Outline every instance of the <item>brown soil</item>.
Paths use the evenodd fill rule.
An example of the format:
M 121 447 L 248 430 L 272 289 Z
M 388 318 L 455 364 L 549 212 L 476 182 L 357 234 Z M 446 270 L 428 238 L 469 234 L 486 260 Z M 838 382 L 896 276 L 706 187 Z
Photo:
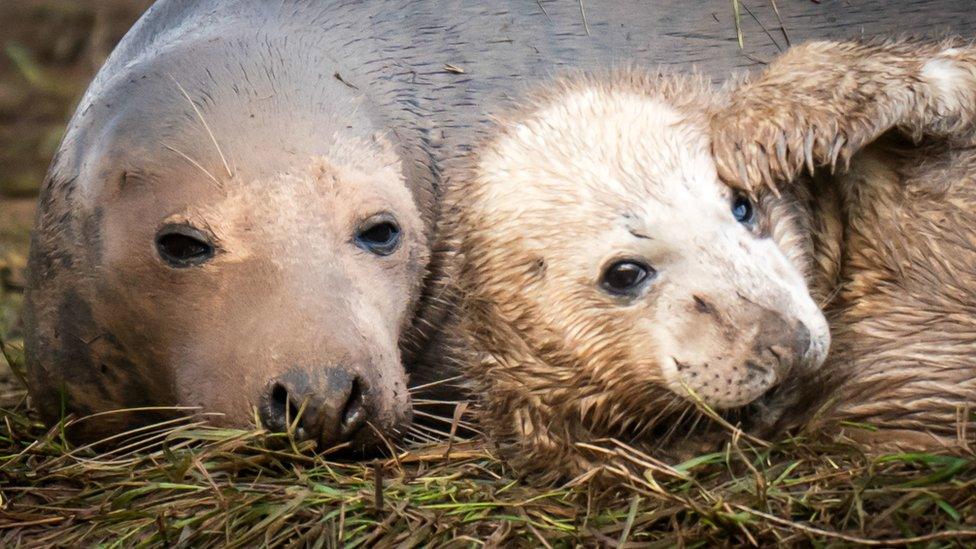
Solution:
M 0 338 L 9 354 L 19 363 L 22 336 L 19 318 L 30 229 L 33 219 L 36 195 L 51 158 L 60 141 L 64 126 L 88 83 L 116 43 L 151 2 L 147 0 L 1 0 L 0 5 Z M 10 371 L 4 356 L 0 352 L 0 407 L 14 394 L 23 393 L 20 385 Z

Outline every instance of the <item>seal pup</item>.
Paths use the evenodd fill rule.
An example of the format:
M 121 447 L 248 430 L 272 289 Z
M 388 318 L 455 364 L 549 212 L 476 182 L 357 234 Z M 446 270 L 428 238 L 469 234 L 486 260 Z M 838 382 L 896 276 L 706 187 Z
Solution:
M 878 447 L 931 448 L 972 442 L 972 407 L 976 402 L 976 322 L 970 313 L 976 308 L 973 125 L 976 96 L 976 56 L 970 46 L 959 43 L 820 43 L 795 47 L 755 80 L 718 91 L 696 78 L 627 74 L 563 80 L 526 100 L 523 108 L 501 118 L 497 136 L 475 152 L 470 176 L 455 190 L 455 237 L 462 256 L 456 278 L 463 293 L 462 325 L 475 350 L 469 369 L 480 389 L 484 421 L 516 465 L 544 480 L 572 477 L 618 461 L 594 447 L 611 436 L 642 453 L 671 457 L 729 438 L 707 424 L 735 424 L 753 434 L 775 438 L 794 428 L 840 429 Z M 699 424 L 688 403 L 704 404 L 710 420 Z M 780 362 L 777 369 L 761 359 L 764 348 Z M 825 361 L 828 333 L 824 318 L 829 318 L 833 344 Z M 871 423 L 868 430 L 844 428 L 852 422 Z
M 495 136 L 475 150 L 469 176 L 450 191 L 452 232 L 459 255 L 455 278 L 462 297 L 461 328 L 474 350 L 467 369 L 477 387 L 483 424 L 515 466 L 546 481 L 582 474 L 603 463 L 603 454 L 588 447 L 612 436 L 644 452 L 668 452 L 680 443 L 715 440 L 695 402 L 723 411 L 748 409 L 789 377 L 818 369 L 830 345 L 827 321 L 810 296 L 783 227 L 773 222 L 748 198 L 720 181 L 709 149 L 708 116 L 719 97 L 701 78 L 659 78 L 631 70 L 606 77 L 571 77 L 550 85 L 501 118 Z

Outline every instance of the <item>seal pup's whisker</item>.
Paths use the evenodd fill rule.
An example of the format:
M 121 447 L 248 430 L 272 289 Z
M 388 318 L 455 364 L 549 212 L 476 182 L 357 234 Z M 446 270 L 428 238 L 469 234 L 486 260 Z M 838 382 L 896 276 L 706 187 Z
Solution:
M 687 428 L 685 432 L 682 437 L 682 440 L 685 441 L 689 440 L 695 436 L 696 430 L 701 420 L 707 416 L 699 411 L 695 409 L 694 418 L 691 424 Z
M 662 441 L 666 444 L 670 443 L 673 439 L 674 435 L 680 430 L 683 430 L 683 422 L 688 414 L 693 413 L 694 407 L 685 407 L 676 419 L 671 424 L 667 430 L 662 436 Z
M 636 434 L 635 438 L 641 439 L 647 437 L 652 431 L 660 426 L 661 419 L 668 417 L 680 406 L 686 406 L 686 404 L 675 398 L 668 395 L 665 404 L 661 407 L 660 411 L 651 418 L 643 421 Z M 659 401 L 664 399 L 659 399 L 651 408 L 659 404 Z
M 450 432 L 433 427 L 432 426 L 418 423 L 412 426 L 419 430 L 435 436 L 439 440 L 444 441 L 448 440 L 451 436 Z

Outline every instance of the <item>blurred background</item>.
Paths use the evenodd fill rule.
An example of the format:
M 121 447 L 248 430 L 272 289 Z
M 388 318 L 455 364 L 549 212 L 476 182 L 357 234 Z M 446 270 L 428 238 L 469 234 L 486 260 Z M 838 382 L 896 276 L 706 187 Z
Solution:
M 4 352 L 0 353 L 0 404 L 21 391 L 9 368 L 6 358 L 20 364 L 22 337 L 19 317 L 30 228 L 33 221 L 35 199 L 51 158 L 60 141 L 64 127 L 92 77 L 116 44 L 152 1 L 148 0 L 0 0 L 0 337 Z

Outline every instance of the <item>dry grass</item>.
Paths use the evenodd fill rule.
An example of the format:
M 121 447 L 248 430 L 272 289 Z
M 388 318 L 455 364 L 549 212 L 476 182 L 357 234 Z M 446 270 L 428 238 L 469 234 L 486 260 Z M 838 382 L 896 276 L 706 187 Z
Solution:
M 0 415 L 0 546 L 80 545 L 129 546 L 384 546 L 633 545 L 793 544 L 955 546 L 976 544 L 976 456 L 966 455 L 900 454 L 870 458 L 852 444 L 790 441 L 774 448 L 755 448 L 741 440 L 719 453 L 704 455 L 670 468 L 649 463 L 643 478 L 628 477 L 616 493 L 597 493 L 587 481 L 550 489 L 534 488 L 518 480 L 481 440 L 435 442 L 413 446 L 392 457 L 363 463 L 335 462 L 282 434 L 213 428 L 201 414 L 128 434 L 110 447 L 70 447 L 61 436 L 63 425 L 48 430 L 31 418 L 22 393 Z

